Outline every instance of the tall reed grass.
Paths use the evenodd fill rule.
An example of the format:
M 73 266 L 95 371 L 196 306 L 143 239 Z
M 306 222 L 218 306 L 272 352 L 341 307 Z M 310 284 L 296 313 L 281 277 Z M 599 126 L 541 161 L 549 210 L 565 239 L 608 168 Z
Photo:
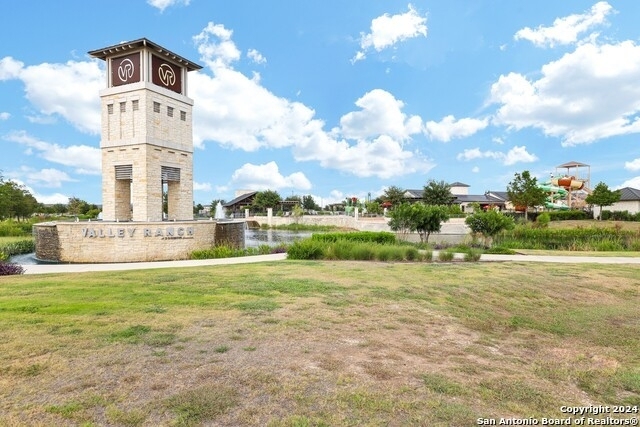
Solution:
M 578 251 L 640 251 L 640 232 L 636 231 L 623 230 L 614 227 L 606 228 L 595 227 L 570 229 L 552 229 L 521 227 L 517 227 L 513 230 L 504 232 L 494 239 L 494 244 L 504 248 L 521 249 L 536 249 Z
M 308 260 L 320 259 L 333 260 L 350 260 L 391 262 L 396 261 L 430 261 L 433 254 L 429 251 L 421 251 L 414 247 L 405 245 L 383 244 L 372 242 L 364 242 L 343 240 L 331 241 L 322 241 L 311 238 L 294 242 L 287 250 L 287 259 Z

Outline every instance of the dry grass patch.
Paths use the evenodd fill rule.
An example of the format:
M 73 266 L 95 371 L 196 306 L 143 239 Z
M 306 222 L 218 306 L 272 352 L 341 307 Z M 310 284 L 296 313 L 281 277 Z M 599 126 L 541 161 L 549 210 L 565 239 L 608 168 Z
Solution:
M 636 267 L 619 265 L 497 264 L 392 264 L 349 262 L 286 262 L 280 263 L 135 272 L 26 276 L 0 281 L 0 418 L 12 426 L 51 425 L 256 425 L 279 426 L 330 425 L 472 425 L 478 417 L 513 416 L 560 417 L 559 405 L 640 404 L 640 322 L 636 313 L 640 300 L 640 281 Z

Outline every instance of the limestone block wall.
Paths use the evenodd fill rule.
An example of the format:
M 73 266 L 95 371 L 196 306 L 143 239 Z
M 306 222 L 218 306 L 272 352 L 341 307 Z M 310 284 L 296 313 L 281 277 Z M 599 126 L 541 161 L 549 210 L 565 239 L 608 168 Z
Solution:
M 193 152 L 193 139 L 192 118 L 193 100 L 184 96 L 146 82 L 139 83 L 105 89 L 101 91 L 102 116 L 101 125 L 101 147 L 141 144 L 147 143 Z
M 35 251 L 37 259 L 45 261 L 58 261 L 60 258 L 60 245 L 57 228 L 55 223 L 41 223 L 33 227 L 34 238 L 35 242 Z
M 103 219 L 113 221 L 162 221 L 162 191 L 161 166 L 180 168 L 179 184 L 170 183 L 168 218 L 172 220 L 193 220 L 193 160 L 192 99 L 146 82 L 132 84 L 109 88 L 101 91 L 102 114 L 102 137 L 101 141 L 103 181 L 102 189 Z M 131 193 L 125 191 L 126 183 L 115 181 L 115 169 L 116 165 L 133 165 L 133 178 L 130 183 Z
M 211 247 L 217 244 L 216 233 L 220 232 L 220 237 L 226 244 L 233 244 L 237 247 L 244 247 L 244 222 L 226 223 L 222 226 L 214 221 L 139 222 L 122 223 L 116 222 L 66 222 L 38 224 L 34 225 L 34 234 L 36 242 L 36 258 L 44 260 L 73 263 L 101 263 L 124 262 L 161 261 L 187 259 L 192 251 Z

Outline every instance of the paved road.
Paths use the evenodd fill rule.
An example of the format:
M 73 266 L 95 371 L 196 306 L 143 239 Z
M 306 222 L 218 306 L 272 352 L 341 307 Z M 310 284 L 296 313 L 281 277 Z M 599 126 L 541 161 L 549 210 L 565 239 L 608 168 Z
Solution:
M 25 274 L 36 274 L 78 272 L 113 271 L 164 268 L 191 267 L 217 265 L 224 265 L 248 263 L 286 260 L 286 254 L 263 255 L 231 258 L 200 260 L 167 261 L 149 262 L 101 264 L 48 264 L 24 265 Z M 483 254 L 480 261 L 497 262 L 538 262 L 561 263 L 567 264 L 576 263 L 621 264 L 634 264 L 640 266 L 640 257 L 600 257 L 586 256 L 582 257 L 572 256 L 549 256 L 527 255 L 499 255 Z M 461 259 L 464 254 L 456 254 L 456 258 Z M 434 251 L 434 259 L 437 259 L 438 253 Z

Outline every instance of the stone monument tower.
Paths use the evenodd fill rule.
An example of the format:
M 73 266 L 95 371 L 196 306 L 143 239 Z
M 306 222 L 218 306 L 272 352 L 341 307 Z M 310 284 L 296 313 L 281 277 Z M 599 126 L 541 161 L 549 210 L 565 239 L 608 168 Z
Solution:
M 244 221 L 195 221 L 193 215 L 193 161 L 192 116 L 193 101 L 187 97 L 187 73 L 202 67 L 146 39 L 142 38 L 89 52 L 90 56 L 106 61 L 106 88 L 100 91 L 102 123 L 101 141 L 103 221 L 83 222 L 56 221 L 34 225 L 36 259 L 51 262 L 94 263 L 133 262 L 188 259 L 193 251 L 223 244 L 238 248 L 244 248 L 245 226 Z M 167 193 L 167 216 L 163 214 L 163 192 Z
M 100 92 L 102 116 L 101 142 L 102 162 L 102 197 L 104 221 L 134 221 L 193 220 L 193 160 L 192 115 L 193 101 L 187 97 L 187 73 L 202 67 L 144 38 L 143 38 L 88 52 L 92 56 L 106 61 L 107 88 Z M 167 196 L 167 215 L 163 219 L 163 190 Z

